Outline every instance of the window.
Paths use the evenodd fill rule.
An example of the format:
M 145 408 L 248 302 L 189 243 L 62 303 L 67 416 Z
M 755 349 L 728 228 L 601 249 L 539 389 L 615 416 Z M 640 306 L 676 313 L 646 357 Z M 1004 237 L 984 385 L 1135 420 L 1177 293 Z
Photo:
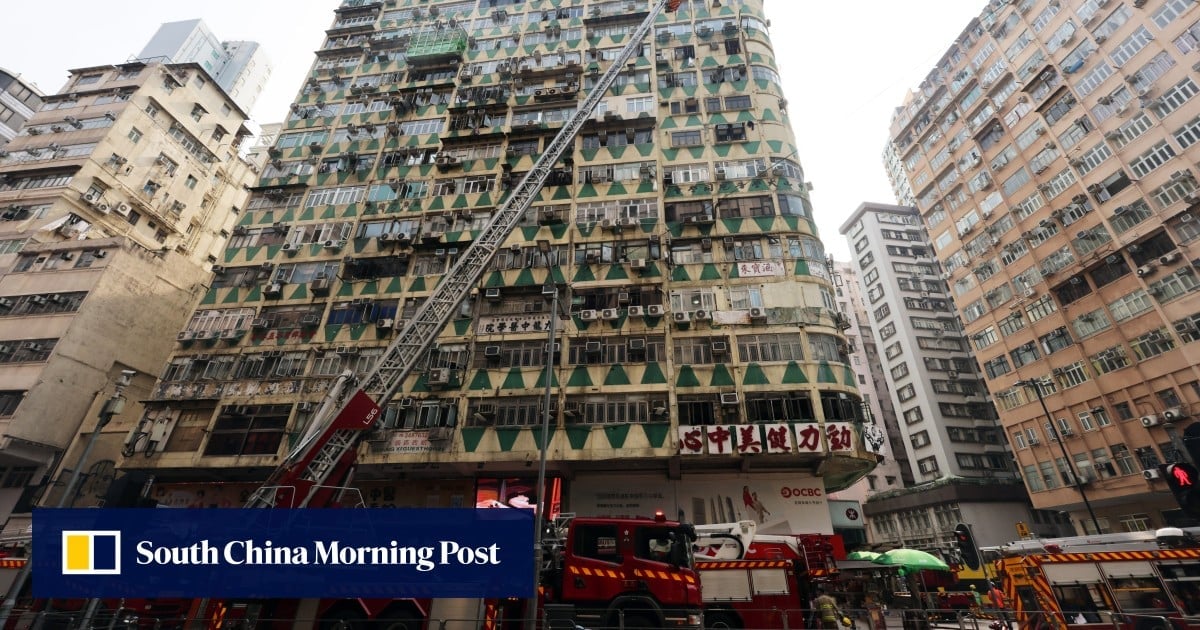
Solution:
M 204 456 L 272 455 L 276 454 L 282 441 L 291 405 L 245 405 L 245 406 L 224 406 L 214 425 L 204 452 Z

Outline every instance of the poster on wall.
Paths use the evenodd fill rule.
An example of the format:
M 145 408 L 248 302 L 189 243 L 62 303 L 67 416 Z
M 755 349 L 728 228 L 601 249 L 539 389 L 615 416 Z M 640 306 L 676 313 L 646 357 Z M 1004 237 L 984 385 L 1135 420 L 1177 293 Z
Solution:
M 570 485 L 567 509 L 580 515 L 595 516 L 652 516 L 658 509 L 670 518 L 680 518 L 695 524 L 707 524 L 751 520 L 756 521 L 760 534 L 832 533 L 832 525 L 821 478 L 792 474 L 717 475 L 684 475 L 678 480 L 668 480 L 658 476 L 605 474 L 590 476 L 579 475 Z
M 537 484 L 536 478 L 485 478 L 477 480 L 475 508 L 511 508 L 536 510 L 538 499 L 535 489 Z M 545 481 L 546 495 L 546 511 L 550 519 L 556 518 L 561 510 L 561 479 L 548 477 Z

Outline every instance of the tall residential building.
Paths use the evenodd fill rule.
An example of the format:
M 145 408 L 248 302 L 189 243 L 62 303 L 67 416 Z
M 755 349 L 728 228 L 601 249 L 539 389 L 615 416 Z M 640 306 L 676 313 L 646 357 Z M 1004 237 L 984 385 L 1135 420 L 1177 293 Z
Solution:
M 903 163 L 894 145 L 889 143 L 885 148 L 883 155 L 883 161 L 888 178 L 891 185 L 896 202 L 901 205 L 910 206 L 916 206 L 916 198 L 907 177 Z
M 1190 0 L 1089 1 L 1073 6 L 1055 0 L 990 3 L 967 27 L 892 120 L 891 141 L 903 162 L 973 346 L 983 367 L 1021 473 L 1036 507 L 1069 511 L 1080 529 L 1111 531 L 1151 529 L 1178 522 L 1182 517 L 1158 471 L 1159 464 L 1184 458 L 1183 438 L 1200 430 L 1190 422 L 1200 409 L 1200 306 L 1196 168 L 1200 127 L 1193 53 L 1200 16 Z
M 701 523 L 754 518 L 765 532 L 828 532 L 832 528 L 824 493 L 848 487 L 872 469 L 877 458 L 861 442 L 863 412 L 823 245 L 818 237 L 776 70 L 761 1 L 728 6 L 696 1 L 662 18 L 585 127 L 424 362 L 385 406 L 384 422 L 362 448 L 355 480 L 367 504 L 408 506 L 527 505 L 534 501 L 543 411 L 550 411 L 547 504 L 581 514 L 650 513 L 657 509 Z M 170 505 L 237 505 L 280 459 L 343 370 L 362 372 L 372 365 L 548 144 L 648 12 L 646 0 L 589 1 L 567 6 L 452 1 L 372 3 L 344 1 L 304 82 L 209 289 L 153 393 L 123 468 L 155 475 L 150 497 Z M 565 317 L 551 311 L 542 289 L 547 282 L 563 287 Z M 551 407 L 543 409 L 552 352 Z M 546 338 L 550 317 L 558 317 L 556 342 Z
M 192 62 L 201 65 L 208 74 L 245 112 L 250 113 L 270 77 L 273 67 L 265 52 L 256 41 L 220 41 L 201 19 L 163 23 L 138 56 L 142 60 L 154 60 L 178 63 Z
M 1042 514 L 1035 521 L 1025 492 L 1012 469 L 1012 458 L 969 345 L 960 324 L 916 209 L 909 207 L 864 202 L 840 228 L 855 255 L 853 266 L 863 289 L 872 332 L 881 351 L 876 362 L 899 421 L 898 427 L 912 484 L 873 495 L 865 507 L 875 541 L 935 550 L 953 549 L 953 528 L 960 522 L 974 523 L 976 539 L 983 545 L 999 544 L 1015 537 L 1014 521 L 1041 526 Z
M 21 127 L 30 116 L 42 106 L 42 93 L 32 84 L 21 79 L 19 75 L 0 68 L 0 150 L 17 134 Z
M 209 264 L 223 254 L 226 237 L 247 194 L 243 186 L 253 181 L 251 168 L 237 157 L 237 145 L 245 134 L 245 114 L 193 64 L 130 63 L 73 70 L 62 93 L 43 97 L 44 103 L 9 145 L 0 163 L 0 471 L 0 520 L 27 511 L 47 485 L 42 482 L 61 461 L 71 468 L 79 455 L 67 448 L 81 432 L 90 432 L 101 406 L 123 368 L 139 371 L 126 395 L 132 402 L 147 396 L 182 327 L 212 280 Z M 116 448 L 98 448 L 88 463 L 97 480 L 110 476 L 119 453 L 119 439 Z M 104 494 L 103 482 L 84 486 L 84 502 Z
M 870 535 L 870 523 L 865 517 L 861 504 L 878 492 L 906 487 L 912 480 L 910 469 L 904 460 L 907 456 L 895 413 L 882 372 L 876 367 L 881 362 L 862 292 L 860 278 L 850 262 L 836 262 L 834 266 L 834 280 L 838 310 L 852 323 L 846 334 L 850 349 L 851 363 L 867 413 L 864 439 L 878 445 L 874 449 L 881 459 L 873 471 L 853 486 L 843 491 L 830 495 L 830 499 L 853 501 L 861 505 L 843 509 L 844 526 L 845 530 L 858 529 L 860 532 L 842 531 L 849 548 L 850 542 L 866 542 Z M 832 510 L 836 529 L 839 512 Z

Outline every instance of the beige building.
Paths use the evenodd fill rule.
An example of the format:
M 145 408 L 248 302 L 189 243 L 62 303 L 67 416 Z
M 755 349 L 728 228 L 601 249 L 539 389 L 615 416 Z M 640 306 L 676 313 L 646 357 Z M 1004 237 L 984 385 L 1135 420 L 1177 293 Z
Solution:
M 1036 508 L 1068 511 L 1079 530 L 1136 531 L 1181 522 L 1181 516 L 1158 471 L 1159 464 L 1187 457 L 1183 442 L 1200 407 L 1200 296 L 1197 292 L 1200 263 L 1196 140 L 1200 135 L 1194 53 L 1200 15 L 1190 0 L 1086 1 L 1020 0 L 990 3 L 968 26 L 894 116 L 890 141 L 911 189 L 997 408 L 1020 473 Z
M 162 365 L 174 346 L 175 336 L 211 283 L 211 264 L 217 261 L 244 203 L 254 170 L 237 156 L 246 117 L 196 65 L 130 64 L 76 69 L 58 95 L 48 96 L 0 158 L 0 381 L 0 519 L 24 512 L 43 495 L 56 501 L 56 484 L 46 484 L 57 464 L 72 468 L 83 445 L 67 450 L 77 436 L 91 432 L 101 405 L 114 391 L 115 380 L 125 368 L 139 372 L 126 392 L 128 414 L 136 419 Z M 80 504 L 93 504 L 104 496 L 124 436 L 106 436 L 88 462 Z M 23 519 L 11 519 L 8 528 L 21 528 Z
M 527 505 L 534 500 L 543 412 L 549 413 L 549 505 L 581 514 L 663 512 L 701 523 L 757 518 L 765 531 L 830 532 L 825 494 L 860 480 L 876 463 L 861 441 L 863 413 L 825 252 L 816 231 L 760 0 L 734 6 L 695 2 L 661 20 L 599 107 L 459 312 L 394 400 L 384 401 L 385 419 L 361 449 L 355 480 L 365 504 L 409 506 Z M 185 327 L 130 445 L 138 454 L 120 465 L 155 475 L 151 498 L 169 505 L 239 505 L 300 435 L 337 376 L 345 369 L 365 373 L 547 145 L 646 15 L 648 2 L 584 2 L 558 8 L 441 1 L 390 6 L 346 1 L 338 11 L 224 253 L 214 283 Z M 547 281 L 563 289 L 562 313 L 554 314 L 542 293 Z M 553 365 L 550 410 L 543 407 L 549 360 Z M 551 317 L 558 318 L 553 346 L 546 336 Z

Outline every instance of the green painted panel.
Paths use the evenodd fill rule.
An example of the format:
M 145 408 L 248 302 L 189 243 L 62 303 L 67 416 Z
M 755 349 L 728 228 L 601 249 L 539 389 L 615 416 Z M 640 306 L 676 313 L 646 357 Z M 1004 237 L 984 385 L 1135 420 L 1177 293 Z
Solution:
M 643 375 L 640 383 L 644 385 L 653 384 L 667 384 L 667 379 L 665 373 L 663 372 L 661 364 L 656 362 L 646 363 Z
M 573 278 L 573 282 L 582 282 L 595 281 L 596 279 L 595 275 L 592 270 L 590 265 L 582 265 L 577 268 L 575 277 Z
M 626 372 L 620 364 L 613 364 L 610 368 L 608 373 L 603 384 L 607 386 L 630 385 L 630 380 Z
M 569 445 L 574 450 L 582 450 L 585 446 L 588 438 L 592 431 L 591 426 L 567 426 L 565 429 Z
M 519 428 L 498 427 L 494 429 L 496 433 L 501 452 L 508 452 L 512 450 L 516 440 L 525 429 Z
M 493 271 L 488 277 L 484 284 L 484 288 L 501 288 L 505 286 L 503 275 L 500 271 Z M 416 289 L 410 289 L 411 291 Z
M 790 361 L 786 367 L 782 382 L 784 384 L 805 384 L 809 382 L 804 370 L 796 361 Z
M 710 381 L 710 386 L 717 387 L 731 387 L 735 385 L 734 379 L 725 364 L 716 364 L 713 369 Z
M 533 387 L 543 389 L 546 387 L 545 378 L 545 370 L 539 370 L 537 374 L 538 377 Z M 560 386 L 557 372 L 552 377 L 552 382 L 551 387 L 556 388 Z
M 609 265 L 608 272 L 605 277 L 605 280 L 611 281 L 616 280 L 628 280 L 629 278 L 625 265 L 619 264 Z
M 853 370 L 848 366 L 843 365 L 843 384 L 853 387 L 858 387 L 857 378 Z
M 291 295 L 289 299 L 308 299 L 308 287 L 307 283 L 301 283 L 297 285 L 296 284 L 296 288 Z
M 341 324 L 329 324 L 324 327 L 325 339 L 326 342 L 333 342 L 343 327 Z
M 586 387 L 594 385 L 589 373 L 587 366 L 576 366 L 572 371 L 567 383 L 568 387 Z
M 522 372 L 520 368 L 511 368 L 508 374 L 501 385 L 501 389 L 525 389 L 525 384 Z
M 682 366 L 679 371 L 676 381 L 676 387 L 700 387 L 700 382 L 691 366 Z
M 626 424 L 621 425 L 609 426 L 604 426 L 604 432 L 610 446 L 614 449 L 619 449 L 623 448 L 628 436 L 630 429 L 632 425 Z
M 697 147 L 689 147 L 685 150 L 695 159 L 702 159 L 704 152 L 704 147 L 699 146 Z
M 221 304 L 236 304 L 245 301 L 251 301 L 250 295 L 254 295 L 253 301 L 257 301 L 261 300 L 261 296 L 257 288 L 253 289 L 249 292 L 244 300 L 240 298 L 238 288 L 235 287 L 230 290 L 222 301 Z
M 676 265 L 672 270 L 671 277 L 672 281 L 683 282 L 690 281 L 691 279 L 684 265 Z
M 474 390 L 487 391 L 493 388 L 488 371 L 486 370 L 478 370 L 476 374 L 471 381 L 468 387 L 469 390 Z
M 627 190 L 623 184 L 619 182 L 613 182 L 609 187 L 607 194 L 610 196 L 626 195 L 629 194 Z
M 594 185 L 590 183 L 587 183 L 582 185 L 579 189 L 578 196 L 582 198 L 596 197 L 598 194 Z
M 365 283 L 359 295 L 376 295 L 379 293 L 378 288 L 378 280 L 372 280 L 366 283 Z
M 817 383 L 838 383 L 835 373 L 828 361 L 822 361 L 818 362 Z
M 394 293 L 401 292 L 403 289 L 401 278 L 398 276 L 394 276 L 390 281 L 386 289 L 385 288 L 385 293 Z
M 772 231 L 774 222 L 774 216 L 760 216 L 753 219 L 759 230 L 765 232 Z
M 700 280 L 722 280 L 722 275 L 715 264 L 703 264 Z
M 746 368 L 743 378 L 742 385 L 769 385 L 770 381 L 761 366 L 756 363 L 751 363 Z
M 536 446 L 540 449 L 547 448 L 552 440 L 557 429 L 554 425 L 548 428 L 544 435 L 541 426 L 535 426 L 530 428 L 530 432 L 534 440 Z
M 219 290 L 215 288 L 210 288 L 202 299 L 201 304 L 204 305 L 211 305 L 216 304 L 216 298 Z
M 794 276 L 808 276 L 812 275 L 809 270 L 807 261 L 803 260 L 796 260 L 795 265 L 795 269 Z
M 476 451 L 487 428 L 473 428 L 465 427 L 460 430 L 463 438 L 465 452 L 472 453 Z
M 469 319 L 457 319 L 452 321 L 452 323 L 454 334 L 461 336 L 466 335 L 472 321 Z
M 666 443 L 666 438 L 670 430 L 670 425 L 665 423 L 658 424 L 644 424 L 640 425 L 651 447 L 656 448 L 662 448 Z
M 736 234 L 741 232 L 744 221 L 744 219 L 738 218 L 726 218 L 720 220 L 724 226 L 726 231 L 732 234 Z

